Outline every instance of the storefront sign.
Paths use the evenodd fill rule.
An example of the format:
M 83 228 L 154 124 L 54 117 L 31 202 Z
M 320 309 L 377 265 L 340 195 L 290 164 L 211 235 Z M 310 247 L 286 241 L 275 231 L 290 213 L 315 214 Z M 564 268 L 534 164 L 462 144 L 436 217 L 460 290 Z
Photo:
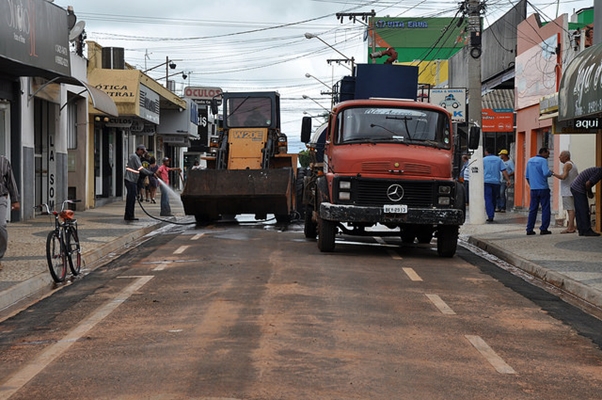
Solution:
M 221 88 L 217 87 L 188 87 L 190 86 L 184 88 L 184 97 L 194 100 L 197 104 L 202 105 L 209 105 L 214 97 L 218 102 L 218 104 L 221 104 L 221 95 L 223 92 Z
M 487 109 L 483 108 L 482 111 L 482 132 L 514 132 L 514 112 L 498 112 L 492 109 Z
M 446 109 L 451 114 L 453 122 L 459 122 L 457 123 L 465 122 L 466 106 L 466 89 L 460 88 L 456 89 L 452 88 L 446 89 L 431 89 L 430 96 L 430 103 L 438 105 Z
M 591 116 L 602 113 L 602 87 L 601 83 L 602 73 L 602 44 L 597 44 L 586 49 L 578 54 L 568 65 L 563 72 L 559 92 L 559 120 L 565 120 Z
M 67 20 L 67 14 L 64 9 L 46 1 L 5 0 L 0 2 L 0 59 L 7 59 L 15 68 L 20 66 L 20 70 L 16 71 L 17 75 L 26 75 L 35 74 L 35 72 L 22 67 L 32 67 L 66 76 L 71 76 Z
M 602 129 L 602 118 L 578 118 L 578 119 L 563 121 L 556 121 L 553 132 L 555 134 L 593 134 L 597 133 L 599 129 Z
M 159 95 L 147 87 L 141 84 L 140 89 L 139 103 L 140 113 L 139 112 L 140 117 L 146 120 L 155 124 L 159 124 L 160 118 L 160 112 Z
M 104 123 L 106 127 L 113 128 L 128 129 L 132 127 L 133 121 L 131 118 L 110 118 L 108 122 Z

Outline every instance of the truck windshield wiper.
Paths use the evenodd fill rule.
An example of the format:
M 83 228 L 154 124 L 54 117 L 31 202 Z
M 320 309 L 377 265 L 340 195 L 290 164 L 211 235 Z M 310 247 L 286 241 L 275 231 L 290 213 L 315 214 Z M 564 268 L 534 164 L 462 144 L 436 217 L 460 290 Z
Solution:
M 373 123 L 369 125 L 372 128 L 377 127 L 382 129 L 392 134 L 392 135 L 396 135 L 397 133 L 383 126 L 378 124 L 373 124 Z
M 365 142 L 374 143 L 374 138 L 368 137 L 360 137 L 356 138 L 345 139 L 344 142 L 344 143 L 357 142 Z

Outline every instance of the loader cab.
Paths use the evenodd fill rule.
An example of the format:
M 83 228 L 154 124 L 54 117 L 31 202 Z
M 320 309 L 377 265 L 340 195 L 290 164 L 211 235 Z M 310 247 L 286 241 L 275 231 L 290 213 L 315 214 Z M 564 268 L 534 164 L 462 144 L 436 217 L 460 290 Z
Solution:
M 225 93 L 223 106 L 224 124 L 225 129 L 234 128 L 267 128 L 271 130 L 279 130 L 280 126 L 280 100 L 278 92 L 251 92 L 233 94 Z

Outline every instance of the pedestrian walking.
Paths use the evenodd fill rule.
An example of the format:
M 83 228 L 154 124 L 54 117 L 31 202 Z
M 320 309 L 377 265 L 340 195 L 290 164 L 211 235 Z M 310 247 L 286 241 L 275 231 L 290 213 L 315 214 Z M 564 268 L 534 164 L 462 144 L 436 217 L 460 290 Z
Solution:
M 126 197 L 126 202 L 124 220 L 129 221 L 139 220 L 135 216 L 135 205 L 136 199 L 139 194 L 139 179 L 141 174 L 150 176 L 154 173 L 144 168 L 141 161 L 146 152 L 146 147 L 142 144 L 137 146 L 135 153 L 131 154 L 128 159 L 124 179 L 127 192 Z
M 485 156 L 483 159 L 484 183 L 484 192 L 486 212 L 488 217 L 487 222 L 493 222 L 495 213 L 497 199 L 500 192 L 500 172 L 503 176 L 507 186 L 510 185 L 510 179 L 506 171 L 506 167 L 500 157 L 497 157 L 490 148 L 485 148 Z
M 505 185 L 505 180 L 503 174 L 500 173 L 500 190 L 498 199 L 497 203 L 496 212 L 506 213 L 507 204 L 507 188 L 512 185 L 514 177 L 515 166 L 513 161 L 509 157 L 508 149 L 503 149 L 497 154 L 501 159 L 506 167 L 506 171 L 510 180 L 510 185 Z
M 166 184 L 161 186 L 160 213 L 161 216 L 173 216 L 170 206 L 169 201 L 169 195 L 168 191 L 169 183 L 169 172 L 174 171 L 181 172 L 181 168 L 174 168 L 170 167 L 170 159 L 166 157 L 163 160 L 163 164 L 158 168 L 156 175 Z
M 530 158 L 527 163 L 525 176 L 530 188 L 530 195 L 531 199 L 530 203 L 528 219 L 526 230 L 527 235 L 535 235 L 534 228 L 540 204 L 542 212 L 542 222 L 540 228 L 540 234 L 543 235 L 551 234 L 552 232 L 548 230 L 551 218 L 550 199 L 550 191 L 548 183 L 548 178 L 553 175 L 548 166 L 549 151 L 547 147 L 542 147 L 536 156 Z
M 3 258 L 7 249 L 8 243 L 7 218 L 9 203 L 11 210 L 20 210 L 20 201 L 19 194 L 10 161 L 4 155 L 0 155 L 0 239 L 0 260 Z M 0 261 L 0 271 L 2 270 L 2 265 Z
M 591 218 L 588 197 L 593 199 L 594 195 L 592 189 L 602 178 L 602 167 L 592 167 L 584 170 L 576 177 L 570 187 L 574 198 L 575 212 L 577 227 L 580 236 L 600 236 L 600 233 L 594 231 L 591 227 Z
M 575 218 L 575 211 L 574 198 L 570 188 L 571 184 L 579 174 L 577 167 L 571 160 L 569 150 L 565 150 L 560 153 L 559 158 L 560 162 L 563 163 L 562 174 L 553 173 L 553 176 L 560 179 L 560 192 L 562 199 L 563 208 L 567 213 L 567 228 L 561 232 L 561 234 L 572 233 L 576 233 Z

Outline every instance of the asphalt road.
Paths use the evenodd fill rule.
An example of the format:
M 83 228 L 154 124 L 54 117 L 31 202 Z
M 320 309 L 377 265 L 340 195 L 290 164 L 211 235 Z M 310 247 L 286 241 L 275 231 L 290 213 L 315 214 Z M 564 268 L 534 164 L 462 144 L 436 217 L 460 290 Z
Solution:
M 182 228 L 154 237 L 118 259 L 0 324 L 0 399 L 488 399 L 599 399 L 602 387 L 602 353 L 599 349 L 601 322 L 462 249 L 453 259 L 437 258 L 435 243 L 401 248 L 398 239 L 355 238 L 339 242 L 334 253 L 320 253 L 315 243 L 304 239 L 300 226 L 284 230 L 272 225 L 220 224 L 202 229 Z

